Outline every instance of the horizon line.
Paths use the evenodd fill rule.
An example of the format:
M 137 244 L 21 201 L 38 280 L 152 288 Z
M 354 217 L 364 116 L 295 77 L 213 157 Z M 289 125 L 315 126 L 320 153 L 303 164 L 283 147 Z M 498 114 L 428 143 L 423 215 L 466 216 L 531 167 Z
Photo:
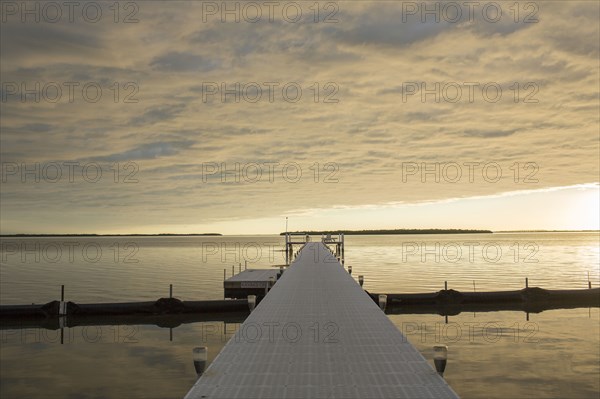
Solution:
M 129 233 L 125 234 L 119 233 L 107 233 L 103 234 L 95 233 L 22 233 L 0 234 L 0 237 L 9 237 L 13 238 L 24 237 L 106 237 L 129 236 L 155 237 L 160 236 L 237 236 L 280 235 L 285 234 L 285 232 L 277 233 L 251 234 L 233 234 L 211 233 Z M 481 234 L 498 233 L 516 233 L 520 232 L 524 233 L 561 232 L 600 232 L 600 229 L 583 229 L 579 230 L 565 229 L 529 229 L 507 230 L 471 229 L 445 229 L 426 228 L 422 229 L 380 229 L 358 230 L 332 229 L 331 234 L 339 231 L 346 232 L 354 232 L 385 231 L 403 230 L 412 231 L 434 231 L 436 230 L 460 232 L 481 231 Z M 294 233 L 315 232 L 314 231 L 291 231 L 287 233 Z M 394 233 L 389 233 L 381 235 L 394 235 Z M 324 232 L 320 230 L 316 233 L 321 234 Z M 366 235 L 378 235 L 376 234 L 363 234 Z M 402 235 L 401 232 L 396 235 Z M 362 234 L 353 234 L 357 236 Z M 433 234 L 441 234 L 439 233 L 430 233 Z

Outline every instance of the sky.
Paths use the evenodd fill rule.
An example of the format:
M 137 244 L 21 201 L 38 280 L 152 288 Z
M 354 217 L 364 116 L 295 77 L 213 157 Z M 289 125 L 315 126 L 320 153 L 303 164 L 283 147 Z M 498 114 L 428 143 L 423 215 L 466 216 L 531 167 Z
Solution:
M 83 2 L 71 9 L 60 2 L 2 2 L 0 31 L 0 115 L 0 233 L 181 233 L 266 234 L 284 231 L 287 216 L 290 230 L 409 228 L 479 228 L 495 230 L 599 229 L 600 155 L 600 3 L 594 1 L 482 2 L 394 2 L 390 1 L 298 2 L 105 1 Z

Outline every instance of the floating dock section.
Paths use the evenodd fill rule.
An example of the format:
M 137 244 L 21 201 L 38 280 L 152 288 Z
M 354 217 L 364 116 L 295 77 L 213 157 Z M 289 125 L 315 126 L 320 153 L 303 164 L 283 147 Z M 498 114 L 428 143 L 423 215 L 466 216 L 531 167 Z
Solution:
M 265 296 L 274 281 L 276 281 L 280 272 L 280 269 L 247 269 L 225 280 L 223 284 L 225 298 L 246 299 L 250 295 L 255 295 L 258 297 Z
M 345 270 L 337 258 L 323 242 L 308 242 L 302 248 L 296 258 L 246 320 L 187 394 L 186 399 L 207 398 L 414 398 L 457 398 L 456 394 L 423 357 L 407 340 L 382 311 Z

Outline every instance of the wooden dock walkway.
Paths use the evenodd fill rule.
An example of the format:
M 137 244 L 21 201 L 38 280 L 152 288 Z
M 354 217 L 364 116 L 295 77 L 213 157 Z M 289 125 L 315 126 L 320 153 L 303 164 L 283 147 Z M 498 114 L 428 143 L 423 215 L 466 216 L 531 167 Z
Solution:
M 249 316 L 188 393 L 186 399 L 209 398 L 458 398 L 456 394 L 362 289 L 323 243 L 309 241 L 263 300 Z

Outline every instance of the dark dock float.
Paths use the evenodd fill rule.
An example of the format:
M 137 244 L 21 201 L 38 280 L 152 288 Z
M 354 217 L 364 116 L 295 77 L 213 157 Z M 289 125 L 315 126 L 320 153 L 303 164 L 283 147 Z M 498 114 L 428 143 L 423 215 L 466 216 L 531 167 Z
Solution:
M 199 313 L 217 313 L 241 311 L 249 310 L 247 299 L 199 301 L 182 301 L 176 298 L 161 298 L 156 301 L 140 302 L 107 303 L 89 304 L 78 304 L 70 301 L 66 303 L 66 315 L 89 315 L 103 315 L 166 314 Z M 60 301 L 53 301 L 43 305 L 6 305 L 0 306 L 0 317 L 51 317 L 58 316 Z
M 507 310 L 512 311 L 522 311 L 530 313 L 538 313 L 545 310 L 584 307 L 600 307 L 600 288 L 573 290 L 548 290 L 536 287 L 532 287 L 519 290 L 509 291 L 479 292 L 462 292 L 454 290 L 442 290 L 435 293 L 395 294 L 387 294 L 387 301 L 386 314 L 415 313 L 423 314 L 430 313 L 437 313 L 443 315 L 455 315 L 461 312 L 479 312 Z M 374 301 L 378 302 L 379 294 L 369 294 Z
M 181 324 L 208 321 L 243 322 L 249 313 L 248 299 L 232 300 L 194 301 L 182 301 L 176 298 L 162 298 L 153 302 L 78 304 L 71 302 L 66 302 L 66 320 L 62 325 L 66 327 L 93 325 L 138 325 L 151 324 L 163 327 L 175 327 Z M 52 329 L 59 329 L 61 324 L 58 317 L 60 301 L 53 301 L 42 305 L 6 305 L 0 306 L 0 329 L 31 328 L 38 327 Z
M 153 325 L 163 328 L 176 328 L 184 324 L 207 322 L 242 323 L 247 318 L 249 311 L 241 312 L 222 313 L 205 313 L 165 314 L 160 315 L 148 314 L 124 315 L 77 315 L 69 316 L 61 325 L 61 320 L 57 317 L 0 317 L 0 330 L 12 330 L 41 328 L 51 330 L 57 330 L 63 327 L 72 328 L 76 327 L 97 326 L 130 326 Z
M 387 304 L 385 312 L 389 314 L 425 314 L 456 315 L 462 312 L 519 311 L 530 313 L 538 313 L 546 310 L 585 307 L 600 307 L 600 288 L 576 290 L 548 290 L 535 287 L 520 290 L 487 292 L 461 292 L 454 290 L 443 290 L 433 293 L 399 294 L 387 294 Z M 236 299 L 201 301 L 182 301 L 176 298 L 161 298 L 156 301 L 120 303 L 78 304 L 73 302 L 66 302 L 66 316 L 61 325 L 67 327 L 94 325 L 156 325 L 162 327 L 175 327 L 181 324 L 208 321 L 243 322 L 249 313 L 248 299 Z M 60 329 L 59 311 L 60 301 L 53 301 L 46 304 L 30 305 L 0 305 L 0 329 L 39 328 Z M 380 294 L 367 293 L 377 303 Z M 257 303 L 263 298 L 257 297 Z

